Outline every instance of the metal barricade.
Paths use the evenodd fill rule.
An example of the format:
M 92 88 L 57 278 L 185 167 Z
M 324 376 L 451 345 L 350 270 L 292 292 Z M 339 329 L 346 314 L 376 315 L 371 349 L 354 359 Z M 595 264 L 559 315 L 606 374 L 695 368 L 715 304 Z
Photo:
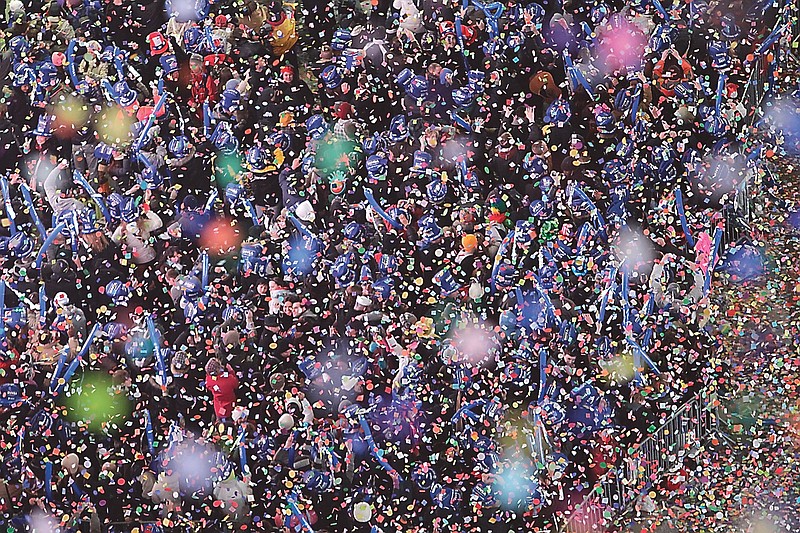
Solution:
M 563 533 L 596 533 L 604 531 L 627 509 L 636 502 L 639 495 L 659 481 L 662 475 L 682 463 L 688 451 L 717 429 L 717 401 L 715 395 L 701 391 L 680 407 L 654 432 L 637 446 L 632 454 L 623 458 L 617 466 L 608 471 L 570 515 L 566 522 L 559 530 Z

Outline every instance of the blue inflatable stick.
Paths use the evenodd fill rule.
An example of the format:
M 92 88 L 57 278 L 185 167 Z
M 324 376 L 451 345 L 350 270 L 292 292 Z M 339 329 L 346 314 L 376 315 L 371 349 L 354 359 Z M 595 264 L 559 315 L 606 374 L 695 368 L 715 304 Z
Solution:
M 55 240 L 66 227 L 66 222 L 62 222 L 54 228 L 44 241 L 35 261 L 35 268 L 40 270 L 43 259 L 46 257 L 46 252 Z

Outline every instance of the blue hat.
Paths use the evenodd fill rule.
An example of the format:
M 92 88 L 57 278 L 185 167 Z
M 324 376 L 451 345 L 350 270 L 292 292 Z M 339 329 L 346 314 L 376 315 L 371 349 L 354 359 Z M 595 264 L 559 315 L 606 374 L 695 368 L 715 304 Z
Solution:
M 485 78 L 485 73 L 481 71 L 477 70 L 472 70 L 467 73 L 468 80 L 468 84 L 471 88 L 477 92 L 483 92 L 482 84 Z
M 721 32 L 726 39 L 733 40 L 737 38 L 740 35 L 741 31 L 740 27 L 736 23 L 735 16 L 729 13 L 720 18 L 720 23 L 722 27 Z
M 124 222 L 129 223 L 134 221 L 138 218 L 139 214 L 139 208 L 135 201 L 134 197 L 123 197 L 123 201 L 119 206 L 119 211 L 120 217 Z
M 453 71 L 448 68 L 443 68 L 440 73 L 440 83 L 446 86 L 451 84 L 452 82 Z
M 609 111 L 601 110 L 595 114 L 595 119 L 598 133 L 602 135 L 613 135 L 617 129 L 617 122 L 613 115 Z
M 453 488 L 436 483 L 431 490 L 431 497 L 434 502 L 439 508 L 455 510 L 459 508 L 461 504 L 461 493 Z
M 123 281 L 117 280 L 110 280 L 105 287 L 105 293 L 116 305 L 124 305 L 130 295 L 130 289 Z
M 420 244 L 424 248 L 437 241 L 443 237 L 443 231 L 436 221 L 435 217 L 430 214 L 425 214 L 417 222 L 419 229 Z
M 418 150 L 414 152 L 413 159 L 413 163 L 412 168 L 418 170 L 424 170 L 429 166 L 432 161 L 432 156 L 428 153 L 424 151 Z
M 542 157 L 532 153 L 527 153 L 523 160 L 523 166 L 524 170 L 535 177 L 540 177 L 548 172 L 548 168 L 547 161 Z
M 397 269 L 398 264 L 396 256 L 392 254 L 386 253 L 382 254 L 378 263 L 378 267 L 380 272 L 385 276 L 394 273 Z
M 372 285 L 373 289 L 377 295 L 379 295 L 381 299 L 386 300 L 390 297 L 394 284 L 394 279 L 390 277 L 384 277 L 375 281 Z
M 462 289 L 462 285 L 458 283 L 454 277 L 452 272 L 448 266 L 438 272 L 434 276 L 433 281 L 440 289 L 442 296 L 447 297 Z
M 245 313 L 242 307 L 238 305 L 233 304 L 226 306 L 221 315 L 223 321 L 235 320 L 239 320 L 243 317 Z
M 19 306 L 17 307 L 4 309 L 3 318 L 4 323 L 7 330 L 18 330 L 27 324 L 27 310 L 23 307 Z
M 568 102 L 562 98 L 558 98 L 550 104 L 545 113 L 544 122 L 550 124 L 554 124 L 561 128 L 568 123 L 571 117 L 571 111 Z
M 660 24 L 652 34 L 650 38 L 649 45 L 650 49 L 655 52 L 661 52 L 671 46 L 674 32 L 673 28 L 667 24 Z
M 242 245 L 238 267 L 239 272 L 243 274 L 250 273 L 253 269 L 258 259 L 262 257 L 263 253 L 263 246 L 256 243 L 247 243 Z
M 245 158 L 245 168 L 252 173 L 259 174 L 265 173 L 268 169 L 269 163 L 266 151 L 257 145 L 254 145 L 247 150 Z
M 328 125 L 321 114 L 315 114 L 308 118 L 305 123 L 306 129 L 311 139 L 318 140 L 324 136 L 328 129 Z
M 423 490 L 430 490 L 437 481 L 438 477 L 436 472 L 428 462 L 417 463 L 411 473 L 411 479 Z
M 516 282 L 517 272 L 513 264 L 504 261 L 499 267 L 495 279 L 495 286 L 502 290 L 507 290 L 513 287 Z
M 184 45 L 185 49 L 189 52 L 199 52 L 202 43 L 203 37 L 200 30 L 197 26 L 192 26 L 184 31 L 183 37 Z
M 473 104 L 475 99 L 475 95 L 474 90 L 469 87 L 462 87 L 456 89 L 452 91 L 452 97 L 455 104 L 462 108 L 467 108 Z
M 41 63 L 38 71 L 40 83 L 43 85 L 48 86 L 56 85 L 59 81 L 58 74 L 59 72 L 57 67 L 50 61 L 46 61 Z
M 120 205 L 125 201 L 125 197 L 123 197 L 120 193 L 114 192 L 109 195 L 106 199 L 106 204 L 112 217 L 112 218 L 119 219 L 121 218 Z
M 238 140 L 230 130 L 230 125 L 226 122 L 219 122 L 210 139 L 216 148 L 226 155 L 230 155 L 236 152 L 239 146 Z
M 188 153 L 189 141 L 187 137 L 183 135 L 179 135 L 172 138 L 169 143 L 168 147 L 170 152 L 177 158 L 181 158 L 185 157 Z
M 179 66 L 176 58 L 174 54 L 165 54 L 161 56 L 159 61 L 162 68 L 165 74 L 170 74 L 179 70 Z
M 163 182 L 163 177 L 158 170 L 152 167 L 146 166 L 148 167 L 143 168 L 141 174 L 141 180 L 146 184 L 148 189 L 154 189 L 160 186 Z
M 506 39 L 506 45 L 509 51 L 516 51 L 523 45 L 525 41 L 525 37 L 519 32 L 511 32 Z
M 632 108 L 634 96 L 630 88 L 619 91 L 615 97 L 614 102 L 614 106 L 617 110 L 622 111 L 626 111 Z
M 350 240 L 356 241 L 360 240 L 363 235 L 363 231 L 364 229 L 362 225 L 354 221 L 348 223 L 344 228 L 343 233 L 344 237 Z
M 352 36 L 350 30 L 344 28 L 340 28 L 335 30 L 333 38 L 331 42 L 331 48 L 334 50 L 341 51 L 350 46 L 352 40 Z
M 687 103 L 691 103 L 695 101 L 695 87 L 693 83 L 689 81 L 684 81 L 677 84 L 674 88 L 675 94 L 678 99 L 683 102 Z
M 183 292 L 183 296 L 188 299 L 191 300 L 195 299 L 201 295 L 203 290 L 201 280 L 195 276 L 190 276 L 183 279 L 179 282 L 179 286 Z
M 435 204 L 441 203 L 446 197 L 448 190 L 448 186 L 443 180 L 434 178 L 426 187 L 426 193 L 429 199 Z
M 623 137 L 617 144 L 615 148 L 615 153 L 616 157 L 622 160 L 626 160 L 633 154 L 634 148 L 634 143 L 627 137 Z
M 309 491 L 318 493 L 330 490 L 334 485 L 334 481 L 330 473 L 317 470 L 311 470 L 306 472 L 303 476 L 305 487 Z
M 612 185 L 616 185 L 623 183 L 627 180 L 626 168 L 623 162 L 617 159 L 613 159 L 605 163 L 602 171 L 602 175 L 605 182 Z
M 381 155 L 370 155 L 366 161 L 366 167 L 369 179 L 372 181 L 382 181 L 386 179 L 388 171 L 388 160 Z
M 720 113 L 712 113 L 703 122 L 703 126 L 707 132 L 716 137 L 722 137 L 728 130 L 730 126 L 727 119 Z
M 334 260 L 330 271 L 336 282 L 337 286 L 344 287 L 351 285 L 355 279 L 355 273 L 352 267 L 353 261 L 354 259 L 352 253 L 347 253 L 341 255 Z
M 523 11 L 531 14 L 531 18 L 535 25 L 540 28 L 543 23 L 546 13 L 545 9 L 538 3 L 528 3 L 523 9 Z M 524 15 L 522 19 L 524 22 Z
M 712 66 L 716 69 L 727 69 L 731 63 L 728 44 L 721 41 L 711 41 L 708 46 L 708 51 L 711 61 Z
M 126 80 L 122 80 L 113 85 L 113 90 L 116 95 L 120 105 L 123 107 L 128 107 L 136 103 L 138 95 L 136 91 L 130 88 Z
M 529 210 L 531 215 L 535 217 L 548 218 L 552 213 L 552 211 L 546 203 L 541 200 L 535 200 L 530 203 Z
M 96 145 L 94 150 L 94 154 L 96 159 L 101 162 L 106 163 L 110 163 L 113 158 L 113 154 L 114 150 L 113 147 L 107 144 L 101 142 Z
M 303 359 L 297 363 L 298 367 L 308 380 L 312 380 L 319 376 L 323 374 L 322 365 L 317 363 L 313 355 Z
M 291 146 L 291 140 L 290 136 L 286 133 L 282 131 L 277 131 L 269 135 L 267 139 L 269 143 L 285 152 L 289 150 Z
M 34 251 L 35 241 L 23 232 L 19 232 L 9 238 L 8 245 L 8 249 L 16 258 L 23 259 L 29 257 Z
M 9 48 L 12 52 L 15 59 L 19 59 L 30 51 L 30 44 L 24 36 L 18 35 L 11 38 L 8 43 Z
M 395 220 L 404 225 L 405 224 L 402 220 L 404 217 L 407 221 L 411 221 L 411 217 L 408 211 L 404 208 L 394 206 L 388 209 L 387 212 L 388 215 Z
M 15 383 L 6 383 L 0 386 L 0 406 L 5 407 L 11 407 L 25 400 L 19 385 Z
M 424 99 L 428 96 L 429 88 L 427 79 L 423 76 L 414 76 L 407 86 L 406 91 L 407 95 L 415 99 Z
M 309 174 L 314 168 L 315 164 L 315 154 L 309 153 L 305 154 L 301 161 L 301 172 L 305 175 Z
M 690 11 L 690 19 L 696 19 L 700 18 L 705 15 L 708 11 L 709 6 L 707 0 L 694 0 L 689 3 Z
M 398 74 L 395 81 L 403 90 L 407 91 L 409 87 L 414 76 L 413 71 L 407 68 L 405 68 Z
M 234 203 L 241 197 L 243 190 L 242 186 L 236 182 L 231 182 L 226 185 L 225 192 L 225 197 L 228 202 L 232 204 Z
M 334 89 L 340 86 L 342 82 L 342 77 L 337 66 L 333 65 L 329 65 L 321 72 L 320 77 L 323 82 L 324 86 L 328 89 Z
M 13 85 L 16 87 L 21 87 L 25 85 L 33 85 L 36 80 L 36 74 L 34 69 L 26 63 L 18 63 L 13 68 Z
M 405 115 L 396 115 L 391 119 L 389 129 L 389 137 L 391 141 L 396 142 L 402 141 L 408 138 L 409 132 Z
M 372 135 L 365 138 L 362 143 L 362 147 L 366 155 L 372 155 L 379 151 L 383 151 L 387 148 L 387 144 L 385 139 L 381 133 L 377 132 Z
M 96 214 L 94 209 L 88 207 L 80 211 L 79 210 L 77 217 L 81 234 L 91 234 L 100 231 L 101 227 L 97 220 Z
M 372 282 L 373 280 L 372 272 L 370 268 L 367 264 L 363 264 L 360 269 L 358 281 L 363 282 Z
M 221 93 L 220 105 L 223 110 L 227 113 L 231 113 L 237 110 L 239 106 L 241 95 L 237 90 L 233 89 L 226 89 Z
M 128 328 L 125 324 L 118 322 L 109 322 L 104 325 L 102 329 L 106 334 L 110 338 L 115 340 L 124 337 L 128 332 Z
M 549 174 L 545 174 L 541 176 L 539 186 L 540 190 L 546 195 L 548 195 L 555 185 L 555 181 L 553 177 Z
M 32 135 L 37 136 L 49 137 L 52 136 L 52 125 L 54 117 L 48 114 L 44 114 L 39 117 L 38 121 L 37 126 L 31 133 Z

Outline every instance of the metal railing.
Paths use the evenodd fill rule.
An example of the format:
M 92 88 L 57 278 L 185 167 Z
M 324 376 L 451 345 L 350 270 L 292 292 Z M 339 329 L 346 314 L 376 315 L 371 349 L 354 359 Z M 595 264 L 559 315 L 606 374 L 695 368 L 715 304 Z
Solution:
M 689 450 L 718 428 L 717 396 L 701 390 L 680 407 L 654 432 L 635 447 L 633 452 L 605 474 L 573 512 L 559 530 L 562 533 L 596 533 L 604 531 L 620 516 L 636 502 L 639 495 L 661 479 L 662 475 L 682 463 Z

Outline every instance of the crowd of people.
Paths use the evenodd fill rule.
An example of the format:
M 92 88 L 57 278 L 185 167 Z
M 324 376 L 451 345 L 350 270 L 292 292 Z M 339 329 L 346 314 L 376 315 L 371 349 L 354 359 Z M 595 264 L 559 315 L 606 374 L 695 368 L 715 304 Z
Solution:
M 708 362 L 720 344 L 715 336 L 712 276 L 720 255 L 724 210 L 764 150 L 742 131 L 752 112 L 741 103 L 753 64 L 770 50 L 785 3 L 681 0 L 493 2 L 375 1 L 365 5 L 269 0 L 10 0 L 4 4 L 0 162 L 2 193 L 0 411 L 3 417 L 1 506 L 7 530 L 130 531 L 135 527 L 167 531 L 457 531 L 542 531 L 564 516 L 623 455 L 686 397 L 707 386 L 726 387 L 726 369 Z

